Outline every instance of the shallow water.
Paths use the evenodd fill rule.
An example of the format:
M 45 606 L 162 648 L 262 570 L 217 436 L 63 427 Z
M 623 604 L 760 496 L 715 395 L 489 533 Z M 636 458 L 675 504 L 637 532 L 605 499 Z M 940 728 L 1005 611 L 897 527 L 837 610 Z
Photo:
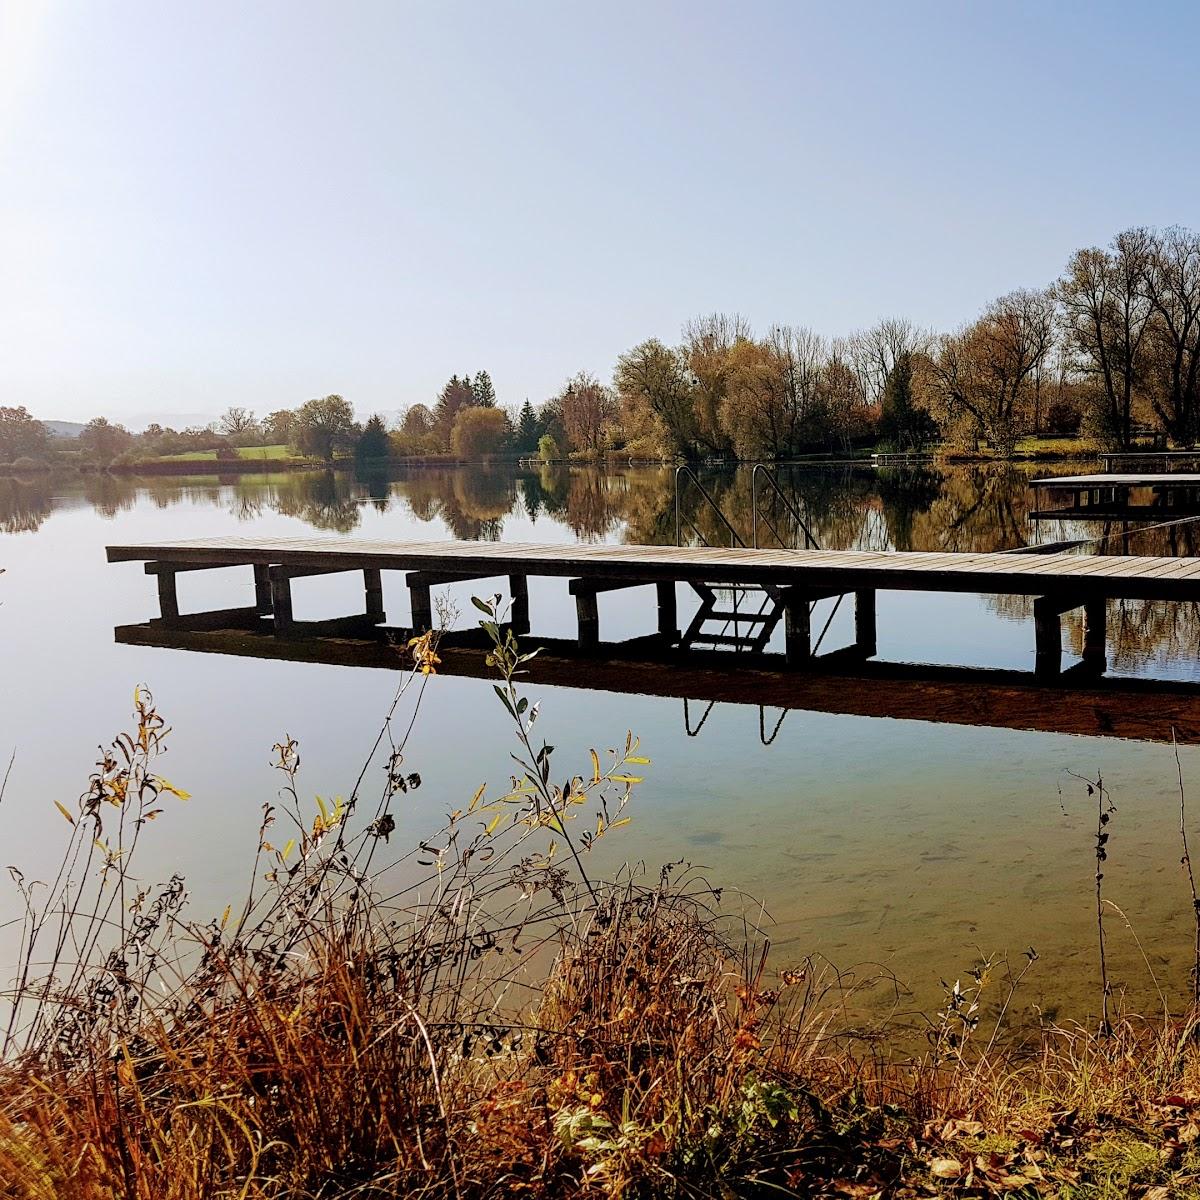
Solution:
M 633 824 L 601 844 L 602 866 L 623 859 L 700 863 L 733 908 L 761 903 L 779 966 L 817 952 L 841 966 L 879 962 L 912 989 L 904 1004 L 926 1009 L 981 954 L 1040 953 L 1021 1000 L 1062 1016 L 1084 1016 L 1095 1000 L 1094 809 L 1079 776 L 1102 776 L 1116 803 L 1105 889 L 1133 924 L 1146 958 L 1117 914 L 1110 918 L 1110 970 L 1139 1005 L 1157 1003 L 1151 970 L 1173 1004 L 1186 996 L 1191 934 L 1190 900 L 1179 868 L 1177 779 L 1169 729 L 1151 743 L 976 726 L 760 708 L 753 702 L 707 706 L 678 700 L 542 686 L 543 732 L 557 747 L 558 771 L 586 770 L 588 747 L 616 745 L 631 728 L 654 761 L 632 805 Z M 349 792 L 397 682 L 390 672 L 116 645 L 112 628 L 155 614 L 154 586 L 137 564 L 105 564 L 106 543 L 221 535 L 404 538 L 675 542 L 673 473 L 645 467 L 621 471 L 418 471 L 390 480 L 302 474 L 229 480 L 0 480 L 0 620 L 6 686 L 0 690 L 0 755 L 16 754 L 4 803 L 4 860 L 34 876 L 49 871 L 65 827 L 52 802 L 74 805 L 102 743 L 127 725 L 134 685 L 148 684 L 174 730 L 162 772 L 193 795 L 147 829 L 146 879 L 185 871 L 199 918 L 240 897 L 248 874 L 261 804 L 276 793 L 270 746 L 287 733 L 301 742 L 305 791 L 326 796 Z M 787 493 L 825 547 L 996 550 L 1072 536 L 1120 534 L 1093 523 L 1030 525 L 1027 475 L 1003 469 L 883 472 L 827 468 L 780 472 Z M 408 764 L 426 781 L 401 822 L 400 837 L 430 833 L 482 783 L 506 778 L 512 732 L 486 681 L 440 675 L 426 688 Z M 1027 602 L 984 597 L 891 593 L 879 596 L 879 656 L 890 659 L 1030 669 L 1034 661 Z M 1200 621 L 1191 606 L 1122 605 L 1110 610 L 1110 662 L 1115 673 L 1190 680 L 1200 677 Z M 534 630 L 568 637 L 575 621 L 564 581 L 530 581 Z M 650 630 L 654 617 L 647 598 L 636 591 L 601 597 L 605 637 Z M 337 615 L 354 595 L 350 581 L 334 576 L 296 584 L 297 617 Z M 748 535 L 752 519 L 748 471 L 705 476 L 733 523 Z M 239 584 L 203 571 L 179 578 L 185 608 L 239 603 Z M 1187 528 L 1133 535 L 1132 553 L 1196 553 Z M 691 493 L 684 512 L 716 542 L 719 523 Z M 390 620 L 408 619 L 399 579 L 387 585 Z M 1200 779 L 1200 751 L 1180 748 L 1185 779 Z M 449 588 L 465 624 L 473 613 L 466 584 Z M 837 614 L 828 644 L 844 640 L 848 613 Z M 1081 632 L 1067 623 L 1068 658 Z M 0 903 L 15 914 L 11 890 Z

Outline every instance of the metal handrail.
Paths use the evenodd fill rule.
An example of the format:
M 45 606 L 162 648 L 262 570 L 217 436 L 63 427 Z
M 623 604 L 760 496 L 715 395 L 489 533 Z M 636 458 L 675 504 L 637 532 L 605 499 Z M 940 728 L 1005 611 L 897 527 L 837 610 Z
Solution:
M 714 499 L 691 468 L 685 464 L 676 468 L 675 483 L 676 545 L 682 545 L 681 479 L 692 483 L 729 533 L 731 547 L 736 545 L 746 549 L 746 544 Z M 710 544 L 692 520 L 687 518 L 688 523 L 704 545 Z
M 775 476 L 764 463 L 757 463 L 752 470 L 752 534 L 754 547 L 758 549 L 758 522 L 759 518 L 758 485 L 760 474 L 770 485 L 792 515 L 805 536 L 807 548 L 820 549 L 819 544 L 796 507 L 781 488 Z M 786 544 L 774 524 L 764 515 L 763 520 L 782 546 Z

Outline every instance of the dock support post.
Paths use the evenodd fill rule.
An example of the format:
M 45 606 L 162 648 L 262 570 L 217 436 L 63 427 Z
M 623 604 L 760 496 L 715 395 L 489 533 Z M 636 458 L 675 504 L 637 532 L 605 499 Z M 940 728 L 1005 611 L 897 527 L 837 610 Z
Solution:
M 863 589 L 855 592 L 855 650 L 865 658 L 874 657 L 877 651 L 876 599 L 875 589 Z
M 672 643 L 679 642 L 680 632 L 678 624 L 676 587 L 674 581 L 661 581 L 656 583 L 658 623 L 658 633 L 665 640 Z
M 271 604 L 274 621 L 274 631 L 276 635 L 287 635 L 293 631 L 293 614 L 291 588 L 291 579 L 285 566 L 270 566 L 269 573 Z
M 1103 674 L 1107 667 L 1106 656 L 1106 602 L 1102 599 L 1087 601 L 1084 606 L 1083 661 L 1089 668 L 1099 674 Z
M 161 569 L 157 574 L 157 587 L 159 599 L 161 618 L 165 621 L 173 621 L 178 620 L 180 615 L 178 603 L 176 580 L 176 571 L 168 569 Z
M 253 564 L 255 592 L 255 609 L 262 614 L 269 614 L 272 609 L 272 593 L 268 564 Z
M 782 589 L 781 598 L 784 611 L 785 646 L 785 662 L 788 667 L 803 669 L 812 665 L 811 631 L 811 613 L 809 597 L 803 590 L 792 587 Z
M 365 612 L 368 617 L 381 622 L 385 619 L 381 571 L 377 568 L 364 568 L 363 572 L 365 599 Z
M 411 623 L 414 636 L 433 629 L 433 619 L 430 583 L 419 580 L 414 580 L 410 575 L 408 581 L 411 603 Z
M 598 593 L 592 589 L 583 589 L 576 592 L 576 600 L 578 627 L 578 644 L 581 651 L 590 652 L 595 650 L 599 644 Z
M 1035 641 L 1035 674 L 1042 678 L 1052 678 L 1061 674 L 1062 649 L 1061 644 L 1061 604 L 1052 597 L 1039 597 L 1034 599 Z
M 509 582 L 510 592 L 512 600 L 510 614 L 510 624 L 514 634 L 523 635 L 528 633 L 530 629 L 530 615 L 527 577 L 523 575 L 509 575 Z

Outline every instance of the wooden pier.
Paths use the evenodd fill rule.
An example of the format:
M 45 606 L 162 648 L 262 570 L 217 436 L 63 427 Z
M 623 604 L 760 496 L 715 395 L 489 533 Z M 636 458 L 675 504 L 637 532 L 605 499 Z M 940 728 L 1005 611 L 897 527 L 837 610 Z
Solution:
M 1047 679 L 1062 676 L 1061 614 L 1082 608 L 1085 620 L 1084 659 L 1072 672 L 1094 676 L 1105 671 L 1106 601 L 1117 599 L 1200 601 L 1200 558 L 1090 556 L 1077 554 L 915 553 L 648 546 L 466 542 L 387 542 L 350 539 L 255 539 L 219 538 L 107 547 L 109 562 L 142 561 L 158 585 L 160 615 L 150 626 L 189 631 L 243 629 L 268 632 L 275 637 L 336 636 L 383 637 L 387 633 L 383 573 L 404 572 L 412 614 L 403 632 L 422 632 L 433 624 L 431 588 L 447 583 L 506 580 L 512 604 L 507 618 L 518 633 L 530 632 L 529 577 L 567 578 L 577 606 L 576 652 L 595 658 L 687 653 L 721 646 L 748 653 L 723 655 L 732 666 L 740 659 L 762 660 L 769 632 L 781 621 L 784 629 L 783 665 L 792 670 L 812 670 L 876 656 L 876 593 L 892 590 L 1015 595 L 1033 598 L 1037 674 Z M 340 573 L 362 574 L 363 611 L 331 620 L 301 621 L 294 617 L 291 586 L 296 579 Z M 233 568 L 252 572 L 254 604 L 214 612 L 182 613 L 176 587 L 179 573 Z M 652 634 L 619 643 L 601 641 L 600 596 L 616 589 L 654 587 L 657 625 Z M 812 638 L 812 606 L 823 599 L 853 595 L 855 642 L 820 656 Z M 688 586 L 701 602 L 687 629 L 681 632 L 676 597 L 680 585 Z M 758 606 L 742 610 L 735 601 L 752 593 Z
M 1200 514 L 1200 473 L 1103 473 L 1040 478 L 1030 481 L 1035 493 L 1034 511 L 1028 515 L 1033 520 L 1058 519 L 1143 518 L 1157 520 L 1170 516 L 1187 516 Z M 1042 493 L 1047 493 L 1060 501 L 1057 505 L 1043 506 Z M 1134 492 L 1148 493 L 1148 499 L 1136 500 Z

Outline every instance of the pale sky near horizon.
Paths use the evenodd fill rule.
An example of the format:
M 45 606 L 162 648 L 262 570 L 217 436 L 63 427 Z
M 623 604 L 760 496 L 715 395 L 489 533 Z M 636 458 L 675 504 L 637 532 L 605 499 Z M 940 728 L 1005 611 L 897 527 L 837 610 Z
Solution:
M 784 321 L 834 336 L 898 313 L 935 328 L 956 327 L 1005 290 L 1050 282 L 1077 246 L 1103 243 L 1130 224 L 1198 224 L 1199 163 L 1190 138 L 1200 101 L 1196 56 L 1200 11 L 1185 3 L 643 3 L 257 2 L 154 0 L 97 4 L 0 0 L 0 404 L 23 404 L 45 419 L 217 413 L 235 403 L 262 413 L 336 390 L 364 413 L 431 401 L 450 374 L 489 369 L 502 403 L 541 402 L 580 368 L 608 378 L 617 355 L 649 335 L 673 342 L 688 317 L 716 309 L 741 312 L 759 328 Z

